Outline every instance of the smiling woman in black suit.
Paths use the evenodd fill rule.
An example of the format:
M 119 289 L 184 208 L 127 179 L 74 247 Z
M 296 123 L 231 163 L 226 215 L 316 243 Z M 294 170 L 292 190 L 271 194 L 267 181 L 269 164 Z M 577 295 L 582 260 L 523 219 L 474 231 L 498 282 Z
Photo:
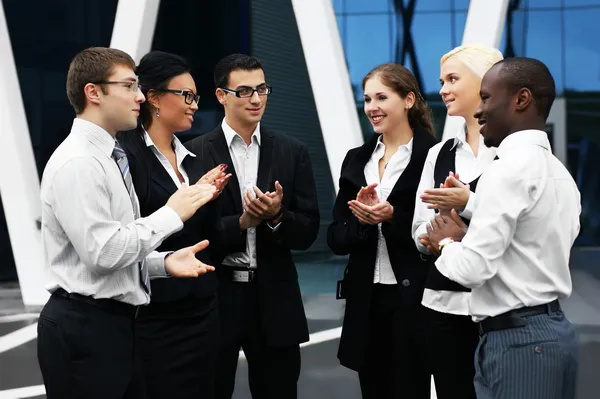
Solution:
M 410 71 L 398 64 L 383 64 L 372 70 L 363 80 L 364 110 L 376 132 L 362 147 L 350 150 L 343 161 L 338 194 L 333 213 L 333 221 L 328 230 L 328 245 L 338 255 L 350 255 L 342 287 L 346 305 L 343 327 L 338 356 L 342 365 L 358 371 L 363 398 L 392 399 L 430 399 L 430 375 L 422 358 L 422 320 L 420 304 L 427 274 L 427 263 L 422 260 L 411 236 L 411 229 L 416 191 L 428 151 L 436 142 L 430 112 L 419 91 L 416 80 Z
M 158 279 L 151 282 L 151 304 L 140 309 L 136 324 L 136 345 L 141 352 L 146 389 L 148 398 L 213 398 L 214 372 L 219 326 L 217 299 L 217 279 L 213 272 L 196 279 Z M 139 198 L 141 215 L 146 216 L 165 204 L 170 195 L 183 185 L 196 184 L 202 176 L 202 183 L 215 184 L 220 191 L 227 178 L 219 166 L 203 176 L 204 171 L 194 155 L 187 150 L 174 134 L 191 128 L 194 114 L 198 108 L 199 97 L 187 61 L 177 55 L 155 51 L 144 56 L 135 70 L 147 101 L 141 104 L 139 122 L 137 130 L 119 133 L 119 141 L 127 153 L 134 185 Z M 198 210 L 194 216 L 184 224 L 183 229 L 164 241 L 159 249 L 163 251 L 176 250 L 203 239 L 210 240 L 210 247 L 196 255 L 201 261 L 213 265 L 220 261 L 214 252 L 221 244 L 217 227 L 217 205 L 214 200 Z

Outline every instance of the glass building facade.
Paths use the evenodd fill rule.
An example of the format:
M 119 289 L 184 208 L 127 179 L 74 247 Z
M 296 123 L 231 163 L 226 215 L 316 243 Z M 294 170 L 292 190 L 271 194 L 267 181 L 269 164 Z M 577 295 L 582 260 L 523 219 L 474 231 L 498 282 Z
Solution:
M 566 99 L 567 117 L 567 164 L 582 194 L 582 228 L 576 246 L 600 246 L 600 156 L 600 93 L 600 0 L 510 0 L 505 26 L 499 48 L 505 56 L 525 56 L 539 59 L 547 65 L 555 78 L 558 96 Z M 415 74 L 428 101 L 434 112 L 438 134 L 442 133 L 446 111 L 439 95 L 439 61 L 442 55 L 461 43 L 469 5 L 469 0 L 332 0 L 364 134 L 369 135 L 370 125 L 362 111 L 362 98 L 361 81 L 369 70 L 380 63 L 395 62 L 405 65 Z

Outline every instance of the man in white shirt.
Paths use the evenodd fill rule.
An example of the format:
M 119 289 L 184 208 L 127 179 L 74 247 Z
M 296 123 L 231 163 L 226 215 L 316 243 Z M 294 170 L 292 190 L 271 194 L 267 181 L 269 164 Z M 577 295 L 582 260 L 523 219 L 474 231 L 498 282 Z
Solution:
M 579 232 L 580 194 L 569 172 L 552 153 L 544 127 L 555 96 L 554 80 L 544 64 L 534 59 L 517 57 L 498 62 L 483 78 L 480 94 L 482 102 L 476 113 L 486 145 L 498 147 L 497 159 L 482 176 L 478 186 L 475 209 L 468 231 L 456 213 L 452 210 L 452 217 L 437 216 L 428 230 L 433 247 L 442 251 L 435 265 L 444 276 L 473 290 L 468 309 L 474 320 L 479 323 L 481 339 L 475 355 L 476 375 L 474 380 L 478 399 L 571 399 L 575 397 L 575 387 L 578 364 L 578 343 L 572 326 L 562 311 L 558 300 L 569 296 L 572 288 L 569 266 L 570 250 Z M 445 237 L 456 237 L 459 229 L 463 230 L 461 243 Z
M 216 189 L 206 184 L 182 188 L 170 197 L 166 205 L 147 217 L 139 219 L 139 204 L 133 187 L 127 158 L 115 138 L 117 131 L 130 130 L 136 126 L 140 105 L 145 99 L 140 90 L 131 57 L 120 50 L 96 47 L 84 50 L 74 57 L 67 76 L 67 95 L 77 115 L 69 135 L 51 156 L 44 170 L 41 187 L 42 217 L 41 235 L 46 263 L 47 287 L 52 295 L 40 314 L 38 326 L 38 358 L 48 398 L 130 398 L 145 397 L 140 382 L 134 344 L 134 321 L 139 306 L 150 302 L 150 277 L 195 277 L 215 269 L 198 261 L 194 255 L 209 244 L 205 241 L 172 253 L 158 253 L 154 251 L 168 236 L 178 231 L 197 209 L 213 198 Z

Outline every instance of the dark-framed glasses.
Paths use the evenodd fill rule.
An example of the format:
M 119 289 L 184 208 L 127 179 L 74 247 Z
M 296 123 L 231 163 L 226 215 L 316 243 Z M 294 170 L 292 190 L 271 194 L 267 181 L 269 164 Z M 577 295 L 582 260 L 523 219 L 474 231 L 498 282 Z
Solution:
M 186 104 L 190 105 L 195 101 L 197 105 L 199 104 L 200 96 L 199 94 L 196 94 L 191 91 L 187 90 L 162 89 L 154 89 L 155 91 L 172 93 L 178 95 L 183 96 Z
M 129 91 L 134 92 L 138 92 L 136 91 L 141 90 L 141 86 L 138 79 L 134 80 L 136 81 L 131 80 L 125 81 L 102 81 L 90 82 L 90 83 L 103 85 L 110 84 L 120 84 L 126 87 L 128 87 Z
M 235 90 L 226 88 L 220 88 L 225 92 L 232 94 L 239 98 L 248 98 L 253 96 L 254 92 L 257 92 L 259 96 L 264 96 L 269 95 L 272 91 L 272 86 L 266 85 L 261 85 L 255 88 L 248 87 L 242 86 Z

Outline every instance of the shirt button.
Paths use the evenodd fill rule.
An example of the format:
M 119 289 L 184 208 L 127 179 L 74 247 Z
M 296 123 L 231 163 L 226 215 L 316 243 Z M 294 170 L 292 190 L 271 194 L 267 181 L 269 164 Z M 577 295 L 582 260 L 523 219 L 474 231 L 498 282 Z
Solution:
M 542 351 L 541 347 L 537 346 L 536 345 L 535 352 L 538 354 L 542 352 Z
M 256 254 L 252 254 L 252 258 L 255 259 L 256 259 Z
M 406 287 L 410 286 L 410 280 L 406 279 L 405 278 L 402 282 L 402 284 L 405 288 Z

